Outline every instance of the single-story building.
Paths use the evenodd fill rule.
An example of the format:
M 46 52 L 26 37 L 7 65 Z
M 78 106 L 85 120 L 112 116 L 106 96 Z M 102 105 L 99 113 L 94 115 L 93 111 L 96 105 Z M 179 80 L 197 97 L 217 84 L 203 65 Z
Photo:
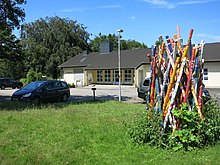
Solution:
M 67 83 L 71 84 L 73 83 L 78 86 L 86 86 L 92 84 L 110 84 L 115 85 L 119 83 L 118 58 L 118 51 L 111 51 L 111 45 L 107 43 L 100 47 L 101 52 L 95 52 L 89 53 L 86 51 L 74 57 L 60 65 L 63 71 L 63 78 Z M 142 79 L 150 76 L 150 63 L 147 57 L 147 55 L 152 53 L 150 48 L 143 49 L 121 50 L 121 85 L 129 85 L 138 86 Z M 204 55 L 205 60 L 204 75 L 204 83 L 207 88 L 213 88 L 220 87 L 220 43 L 207 43 L 204 47 Z
M 220 42 L 216 43 L 209 43 L 205 44 L 204 49 L 204 57 L 205 61 L 204 70 L 204 81 L 205 87 L 210 88 L 220 88 Z

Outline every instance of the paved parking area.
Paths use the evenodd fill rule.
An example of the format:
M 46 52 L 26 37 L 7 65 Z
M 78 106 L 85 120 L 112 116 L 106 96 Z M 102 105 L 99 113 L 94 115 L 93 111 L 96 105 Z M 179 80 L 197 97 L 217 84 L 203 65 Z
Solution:
M 94 98 L 92 88 L 94 87 L 96 88 L 95 93 L 95 99 L 98 100 L 118 100 L 119 94 L 119 87 L 116 85 L 98 85 L 94 86 L 89 86 L 77 88 L 72 88 L 70 89 L 71 95 L 69 99 L 69 101 L 76 102 L 83 101 L 94 100 Z M 121 86 L 121 100 L 125 102 L 132 103 L 145 103 L 144 100 L 141 99 L 137 97 L 137 90 L 135 87 L 131 86 Z M 15 89 L 7 88 L 4 90 L 0 90 L 0 99 L 1 101 L 6 100 L 10 100 L 11 94 L 17 90 Z M 209 88 L 208 91 L 210 92 L 211 96 L 217 99 L 220 104 L 220 88 L 218 89 Z
M 95 93 L 95 99 L 98 100 L 118 100 L 119 98 L 119 88 L 116 84 L 116 86 L 108 85 L 98 85 L 94 86 L 88 86 L 81 88 L 72 88 L 71 91 L 71 95 L 70 100 L 74 101 L 81 100 L 92 100 L 94 99 L 93 92 L 92 88 L 94 87 L 96 88 Z M 137 97 L 137 90 L 135 87 L 131 86 L 121 86 L 121 100 L 124 101 L 131 103 L 144 103 L 144 100 Z
M 96 86 L 90 86 L 75 88 L 71 88 L 70 91 L 71 95 L 69 99 L 69 101 L 77 102 L 82 101 L 95 100 L 93 99 L 100 100 L 118 100 L 119 94 L 119 87 L 116 85 L 94 85 Z M 121 86 L 121 100 L 126 102 L 133 103 L 144 103 L 144 100 L 137 97 L 137 90 L 135 87 L 131 86 Z M 15 89 L 6 88 L 5 90 L 0 90 L 0 100 L 10 100 L 11 95 L 17 90 Z M 95 93 L 95 97 L 94 99 L 92 87 L 93 88 L 94 87 L 96 88 Z

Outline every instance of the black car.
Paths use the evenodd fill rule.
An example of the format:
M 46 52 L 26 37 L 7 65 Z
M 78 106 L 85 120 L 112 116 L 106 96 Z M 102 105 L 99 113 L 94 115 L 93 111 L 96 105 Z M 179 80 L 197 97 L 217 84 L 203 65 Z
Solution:
M 138 97 L 143 99 L 146 100 L 146 97 L 148 92 L 150 80 L 149 78 L 146 78 L 142 80 L 138 88 L 137 89 Z
M 10 78 L 0 78 L 0 87 L 3 91 L 5 88 L 11 87 L 10 88 L 16 89 L 14 88 L 19 88 L 20 89 L 23 85 L 23 83 L 18 81 L 19 80 L 17 80 Z
M 28 84 L 21 89 L 13 93 L 11 100 L 26 101 L 31 102 L 36 105 L 42 102 L 59 101 L 64 101 L 64 102 L 68 101 L 68 99 L 70 95 L 70 91 L 69 87 L 66 82 L 57 80 L 47 80 L 43 81 L 38 81 L 32 82 L 29 84 Z

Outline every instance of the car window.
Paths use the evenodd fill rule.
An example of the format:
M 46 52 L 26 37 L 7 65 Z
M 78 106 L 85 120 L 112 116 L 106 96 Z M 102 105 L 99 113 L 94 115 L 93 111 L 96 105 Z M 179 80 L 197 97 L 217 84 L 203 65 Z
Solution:
M 144 80 L 143 86 L 144 85 L 145 86 L 149 86 L 149 79 L 148 79 Z
M 44 83 L 45 82 L 30 82 L 32 83 L 28 84 L 21 89 L 27 90 L 31 90 L 29 89 L 34 90 L 36 89 Z
M 59 82 L 54 82 L 53 84 L 54 88 L 58 88 L 62 87 L 62 84 Z
M 48 83 L 44 85 L 44 88 L 48 90 L 51 90 L 53 87 L 52 83 Z
M 63 87 L 67 87 L 67 84 L 65 82 L 61 82 L 61 83 Z

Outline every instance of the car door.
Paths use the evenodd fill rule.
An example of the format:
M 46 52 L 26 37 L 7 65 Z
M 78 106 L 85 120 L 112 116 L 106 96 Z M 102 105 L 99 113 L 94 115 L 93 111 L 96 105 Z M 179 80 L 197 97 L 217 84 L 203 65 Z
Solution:
M 56 95 L 56 91 L 54 90 L 53 83 L 51 82 L 46 83 L 42 88 L 41 91 L 41 96 L 42 100 L 46 102 L 49 101 L 55 100 Z
M 58 100 L 62 98 L 63 92 L 63 87 L 60 81 L 55 81 L 57 82 L 53 82 L 53 86 L 55 93 L 55 99 Z

